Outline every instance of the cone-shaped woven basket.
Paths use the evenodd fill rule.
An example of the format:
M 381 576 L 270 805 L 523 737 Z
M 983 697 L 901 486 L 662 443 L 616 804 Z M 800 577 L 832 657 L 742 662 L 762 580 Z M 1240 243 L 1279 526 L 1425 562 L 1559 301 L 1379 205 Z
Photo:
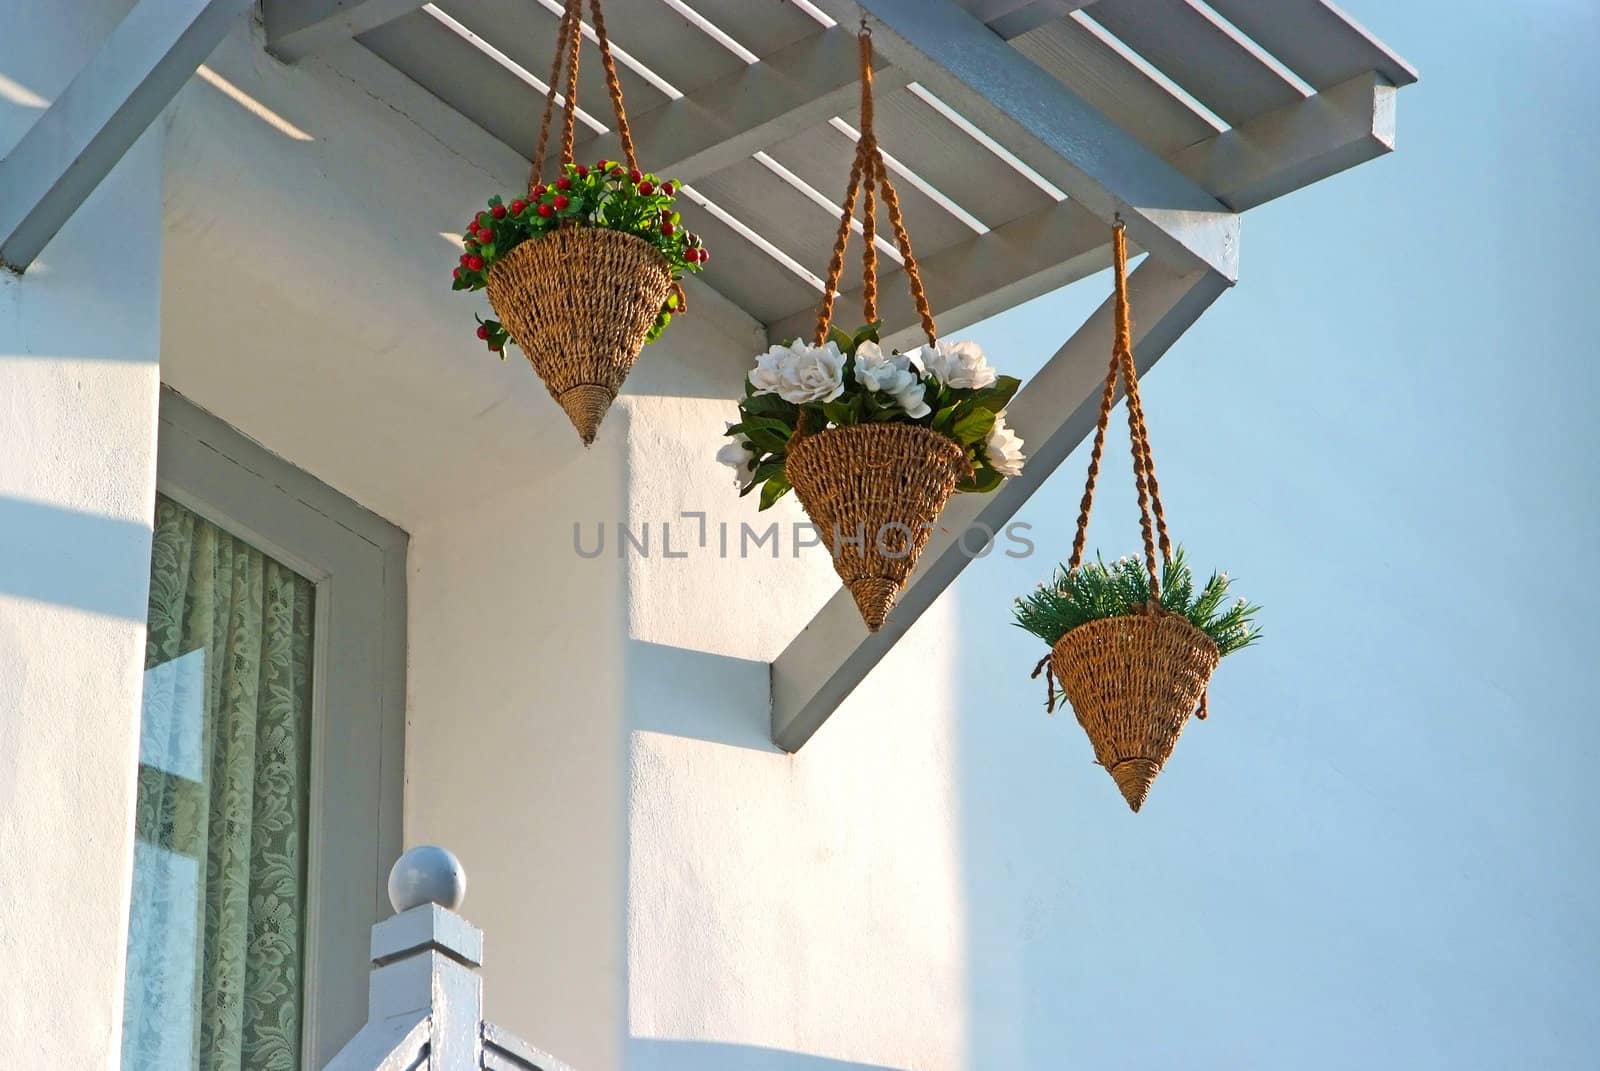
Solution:
M 837 573 L 851 592 L 870 631 L 879 631 L 931 535 L 931 526 L 953 492 L 963 455 L 960 446 L 945 436 L 915 425 L 887 423 L 839 427 L 796 438 L 787 455 L 784 472 L 832 556 Z
M 1177 614 L 1158 613 L 1114 617 L 1086 622 L 1062 636 L 1052 648 L 1051 666 L 1060 685 L 1090 739 L 1098 762 L 1109 771 L 1132 810 L 1138 813 L 1156 777 L 1170 755 L 1189 715 L 1194 712 L 1221 657 L 1215 644 L 1206 634 Z
M 664 257 L 648 243 L 630 234 L 596 227 L 571 227 L 523 242 L 494 264 L 486 285 L 490 302 L 509 333 L 572 422 L 585 444 L 592 443 L 599 425 L 631 369 L 674 283 Z

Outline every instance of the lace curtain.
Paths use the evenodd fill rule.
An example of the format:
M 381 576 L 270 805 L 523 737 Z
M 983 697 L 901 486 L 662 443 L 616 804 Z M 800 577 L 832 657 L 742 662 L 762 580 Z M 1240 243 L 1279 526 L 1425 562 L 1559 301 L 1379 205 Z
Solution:
M 177 503 L 158 495 L 152 557 L 137 802 L 135 859 L 124 1018 L 123 1068 L 138 1071 L 296 1071 L 300 1067 L 313 600 L 313 584 Z

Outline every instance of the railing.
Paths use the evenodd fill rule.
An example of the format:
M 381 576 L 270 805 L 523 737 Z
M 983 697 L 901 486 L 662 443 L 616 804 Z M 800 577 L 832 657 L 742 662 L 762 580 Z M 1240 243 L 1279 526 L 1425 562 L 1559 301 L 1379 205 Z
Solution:
M 325 1071 L 574 1071 L 569 1066 L 483 1019 L 481 964 L 483 948 L 483 932 L 457 913 L 467 886 L 462 866 L 450 852 L 438 847 L 420 847 L 403 854 L 390 873 L 389 892 L 396 914 L 372 927 L 368 1023 L 326 1066 Z

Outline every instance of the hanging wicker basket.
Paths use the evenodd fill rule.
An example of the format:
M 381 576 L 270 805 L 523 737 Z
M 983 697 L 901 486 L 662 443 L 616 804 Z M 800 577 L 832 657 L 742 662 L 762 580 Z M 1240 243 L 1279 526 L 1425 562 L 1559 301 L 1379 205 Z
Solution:
M 490 304 L 553 397 L 569 417 L 586 445 L 593 442 L 599 425 L 632 368 L 650 330 L 675 284 L 664 257 L 645 241 L 623 232 L 591 227 L 568 227 L 520 244 L 490 269 L 487 288 Z
M 835 570 L 853 596 L 869 630 L 876 632 L 883 624 L 929 538 L 933 523 L 955 489 L 963 456 L 960 446 L 945 436 L 920 426 L 889 423 L 839 427 L 800 437 L 790 448 L 784 471 L 833 558 Z
M 1208 682 L 1221 657 L 1215 644 L 1205 633 L 1177 614 L 1157 613 L 1114 617 L 1087 622 L 1058 639 L 1051 652 L 1051 669 L 1091 742 L 1098 763 L 1109 771 L 1132 810 L 1139 812 L 1158 773 L 1170 755 L 1185 724 L 1205 694 Z

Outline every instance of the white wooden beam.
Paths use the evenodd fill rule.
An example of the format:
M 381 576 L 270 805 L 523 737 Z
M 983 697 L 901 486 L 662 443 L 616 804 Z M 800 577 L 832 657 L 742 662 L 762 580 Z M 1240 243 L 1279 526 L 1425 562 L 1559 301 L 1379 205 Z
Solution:
M 836 26 L 797 42 L 685 96 L 629 117 L 637 155 L 659 174 L 691 182 L 734 165 L 851 107 L 859 99 L 859 54 L 855 33 Z M 621 148 L 614 134 L 592 135 L 578 143 L 574 153 L 583 160 L 615 156 Z M 882 56 L 875 59 L 875 90 L 881 95 L 902 87 L 909 79 L 904 71 L 888 67 Z
M 1237 278 L 1238 217 L 1232 211 L 1015 49 L 953 0 L 825 0 L 821 5 L 843 24 L 852 27 L 863 13 L 874 30 L 874 48 L 988 133 L 1084 207 L 1108 224 L 1118 212 L 1125 218 L 1130 238 L 1160 258 L 1191 268 L 1208 268 L 1231 281 Z
M 1171 155 L 1169 163 L 1239 213 L 1393 150 L 1395 139 L 1395 89 L 1371 72 L 1293 105 L 1289 105 Z M 941 331 L 947 333 L 1109 266 L 1108 230 L 1097 218 L 1069 200 L 920 258 Z M 887 338 L 894 344 L 914 343 L 918 320 L 903 283 L 903 274 L 896 269 L 880 278 L 879 301 Z M 806 307 L 772 324 L 767 335 L 775 343 L 810 333 L 813 311 Z M 860 305 L 858 286 L 839 299 L 844 309 Z
M 110 171 L 250 6 L 253 0 L 140 0 L 113 30 L 98 51 L 0 163 L 0 263 L 19 274 L 27 268 L 75 210 Z
M 314 52 L 336 45 L 421 7 L 426 0 L 261 0 L 267 51 L 285 62 L 293 62 Z
M 850 593 L 842 588 L 771 665 L 773 740 L 790 753 L 799 749 L 995 534 L 1000 532 L 1093 426 L 1098 412 L 1097 385 L 1103 382 L 1112 344 L 1112 304 L 1109 299 L 1086 321 L 1008 407 L 1008 421 L 1026 441 L 1029 455 L 1021 476 L 1010 479 L 991 495 L 956 495 L 947 507 L 895 610 L 878 634 L 867 633 Z M 1143 261 L 1130 278 L 1130 295 L 1135 312 L 1135 359 L 1141 370 L 1147 370 L 1228 286 L 1228 281 L 1209 268 L 1184 273 L 1151 256 Z M 1074 398 L 1079 402 L 1063 419 L 1063 403 Z
M 1392 151 L 1395 145 L 1397 89 L 1375 72 L 1365 73 L 1306 99 L 1268 113 L 1169 157 L 1170 162 L 1235 211 L 1242 212 Z
M 1019 36 L 1048 22 L 1068 16 L 1073 12 L 1089 6 L 1095 0 L 971 0 L 963 4 L 987 24 L 996 34 L 1007 40 Z

